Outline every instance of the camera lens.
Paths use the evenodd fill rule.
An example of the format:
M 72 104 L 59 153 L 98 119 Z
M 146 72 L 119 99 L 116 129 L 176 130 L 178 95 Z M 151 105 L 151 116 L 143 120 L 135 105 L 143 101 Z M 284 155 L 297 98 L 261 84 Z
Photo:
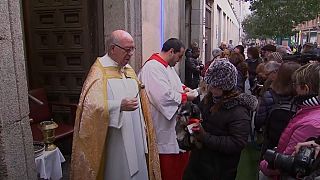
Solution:
M 288 155 L 284 155 L 276 152 L 273 150 L 268 149 L 265 153 L 264 155 L 264 159 L 268 162 L 268 167 L 272 169 L 279 169 L 287 172 L 291 172 L 294 161 L 294 157 Z

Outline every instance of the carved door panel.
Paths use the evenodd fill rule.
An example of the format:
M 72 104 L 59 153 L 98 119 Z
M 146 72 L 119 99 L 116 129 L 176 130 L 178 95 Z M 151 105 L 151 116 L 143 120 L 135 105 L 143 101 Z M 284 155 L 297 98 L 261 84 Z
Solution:
M 100 1 L 98 0 L 28 0 L 24 2 L 24 13 L 28 71 L 29 88 L 45 87 L 48 93 L 49 100 L 54 101 L 77 103 L 86 74 L 97 56 L 102 55 L 103 45 L 103 35 L 99 32 L 103 32 L 97 25 L 100 21 L 98 17 L 99 8 L 95 9 Z

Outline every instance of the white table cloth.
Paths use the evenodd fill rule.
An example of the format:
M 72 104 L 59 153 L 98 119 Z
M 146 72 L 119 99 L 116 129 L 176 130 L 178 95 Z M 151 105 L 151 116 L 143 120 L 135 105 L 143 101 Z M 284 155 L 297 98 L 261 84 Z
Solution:
M 40 178 L 47 179 L 58 180 L 62 178 L 62 170 L 61 163 L 66 161 L 65 160 L 65 159 L 59 149 L 59 148 L 54 149 L 56 150 L 50 151 L 44 151 L 44 153 L 40 156 L 35 158 L 36 168 L 38 174 L 40 174 Z

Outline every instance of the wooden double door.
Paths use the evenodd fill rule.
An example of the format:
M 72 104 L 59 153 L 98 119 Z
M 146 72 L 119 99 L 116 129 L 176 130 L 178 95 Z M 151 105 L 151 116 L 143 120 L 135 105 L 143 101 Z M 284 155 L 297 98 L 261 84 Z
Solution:
M 97 56 L 104 55 L 103 20 L 103 4 L 102 0 L 25 0 L 23 4 L 26 49 L 28 80 L 29 89 L 45 87 L 48 93 L 48 97 L 50 101 L 64 102 L 69 103 L 78 103 L 80 92 L 87 73 Z

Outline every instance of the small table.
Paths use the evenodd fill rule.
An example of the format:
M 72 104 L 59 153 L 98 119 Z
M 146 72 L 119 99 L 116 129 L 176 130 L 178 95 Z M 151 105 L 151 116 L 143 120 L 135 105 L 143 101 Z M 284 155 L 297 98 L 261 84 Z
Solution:
M 65 162 L 65 158 L 64 157 L 60 151 L 58 147 L 55 150 L 51 151 L 44 151 L 44 153 L 40 156 L 35 158 L 36 168 L 38 174 L 40 174 L 40 178 L 47 179 L 58 180 L 62 178 L 62 170 L 61 163 Z

